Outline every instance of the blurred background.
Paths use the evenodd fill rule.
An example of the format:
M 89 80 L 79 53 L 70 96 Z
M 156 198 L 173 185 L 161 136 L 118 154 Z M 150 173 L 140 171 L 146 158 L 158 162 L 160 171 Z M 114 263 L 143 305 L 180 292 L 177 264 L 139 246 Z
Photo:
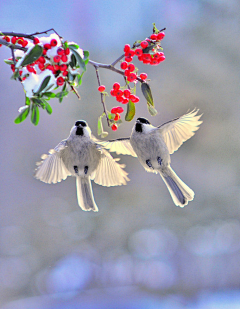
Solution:
M 175 207 L 163 182 L 157 175 L 146 173 L 137 160 L 131 157 L 121 156 L 121 163 L 125 163 L 131 180 L 127 186 L 111 188 L 101 187 L 93 183 L 94 196 L 100 213 L 84 213 L 77 204 L 75 179 L 71 178 L 54 185 L 47 185 L 33 178 L 35 163 L 45 153 L 67 137 L 74 122 L 79 119 L 86 119 L 94 134 L 97 135 L 97 118 L 102 112 L 94 69 L 89 65 L 80 88 L 81 102 L 72 93 L 59 104 L 57 100 L 51 100 L 53 111 L 51 116 L 41 109 L 40 122 L 36 128 L 28 119 L 18 126 L 13 123 L 19 107 L 24 105 L 24 94 L 20 83 L 10 80 L 12 72 L 2 60 L 10 57 L 10 51 L 4 47 L 0 48 L 1 118 L 0 142 L 1 177 L 0 238 L 0 307 L 6 309 L 100 308 L 133 309 L 138 308 L 211 309 L 240 308 L 240 195 L 239 191 L 240 111 L 239 65 L 240 61 L 239 19 L 240 2 L 236 0 L 196 0 L 100 1 L 57 1 L 31 0 L 12 1 L 0 0 L 1 31 L 13 31 L 27 33 L 46 30 L 53 27 L 65 39 L 76 42 L 85 50 L 90 50 L 90 59 L 108 64 L 122 54 L 124 45 L 142 39 L 151 34 L 153 21 L 159 29 L 166 27 L 166 35 L 162 43 L 166 60 L 158 66 L 151 67 L 134 62 L 142 72 L 146 72 L 150 79 L 158 115 L 152 118 L 148 113 L 145 101 L 138 86 L 137 93 L 140 97 L 136 116 L 146 116 L 155 126 L 179 116 L 196 107 L 203 115 L 201 129 L 172 156 L 172 168 L 195 192 L 195 199 L 183 209 Z M 101 79 L 108 92 L 115 81 L 123 83 L 121 78 L 116 73 L 101 70 Z M 135 121 L 122 125 L 117 132 L 108 134 L 110 138 L 128 137 Z M 114 98 L 108 98 L 107 103 L 109 109 L 117 105 Z

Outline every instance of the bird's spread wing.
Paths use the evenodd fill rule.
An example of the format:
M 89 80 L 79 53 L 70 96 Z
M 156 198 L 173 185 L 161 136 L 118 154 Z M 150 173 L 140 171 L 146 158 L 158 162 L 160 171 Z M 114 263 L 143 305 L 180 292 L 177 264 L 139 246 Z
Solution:
M 58 144 L 55 148 L 50 150 L 48 155 L 44 153 L 41 157 L 42 161 L 36 163 L 37 167 L 35 174 L 35 177 L 40 180 L 46 183 L 56 183 L 67 178 L 67 176 L 70 176 L 71 174 L 67 169 L 64 164 L 61 157 L 61 152 L 67 147 L 66 142 L 64 139 L 62 142 Z
M 100 162 L 96 170 L 92 176 L 91 174 L 91 179 L 93 179 L 95 183 L 99 184 L 100 185 L 109 187 L 110 186 L 126 185 L 127 181 L 129 181 L 129 178 L 127 177 L 128 173 L 122 169 L 126 166 L 125 165 L 121 165 L 117 163 L 118 159 L 114 159 L 107 150 L 103 149 L 101 149 L 102 155 Z
M 171 154 L 175 151 L 187 140 L 192 137 L 199 128 L 199 125 L 203 122 L 199 120 L 202 115 L 197 115 L 197 114 L 199 110 L 194 109 L 194 110 L 178 118 L 177 118 L 165 123 L 158 127 L 159 130 L 162 135 L 167 146 L 170 154 Z
M 98 142 L 100 144 L 111 152 L 116 152 L 117 154 L 130 155 L 134 157 L 138 157 L 137 156 L 130 143 L 130 138 L 121 138 L 119 139 L 106 141 L 102 141 Z

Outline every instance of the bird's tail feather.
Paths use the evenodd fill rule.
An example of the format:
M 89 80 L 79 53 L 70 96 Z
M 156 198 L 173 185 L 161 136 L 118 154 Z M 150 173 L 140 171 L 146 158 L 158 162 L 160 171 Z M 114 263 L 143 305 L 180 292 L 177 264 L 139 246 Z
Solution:
M 172 169 L 173 168 L 169 167 L 163 172 L 159 172 L 168 189 L 175 205 L 178 206 L 183 207 L 188 204 L 189 201 L 193 200 L 194 196 L 194 194 L 193 190 L 188 187 L 177 175 Z
M 92 211 L 97 212 L 98 210 L 98 208 L 96 204 L 94 199 L 92 190 L 91 181 L 89 177 L 76 177 L 76 181 L 77 195 L 78 203 L 82 210 L 87 211 L 94 210 Z

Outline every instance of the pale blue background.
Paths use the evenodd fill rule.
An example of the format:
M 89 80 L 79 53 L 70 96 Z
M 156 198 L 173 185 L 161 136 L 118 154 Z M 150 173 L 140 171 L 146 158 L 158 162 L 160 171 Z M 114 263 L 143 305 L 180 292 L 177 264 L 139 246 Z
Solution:
M 70 128 L 77 119 L 86 119 L 96 136 L 97 118 L 102 112 L 94 69 L 89 65 L 79 92 L 82 98 L 80 102 L 72 93 L 60 105 L 57 100 L 52 102 L 53 113 L 50 117 L 45 111 L 41 111 L 40 124 L 35 128 L 28 120 L 18 126 L 13 123 L 19 107 L 24 104 L 24 95 L 20 83 L 10 80 L 11 70 L 2 60 L 11 56 L 5 47 L 0 48 L 1 118 L 0 139 L 1 143 L 0 232 L 0 297 L 1 309 L 100 308 L 157 308 L 198 308 L 210 309 L 240 308 L 240 234 L 239 153 L 240 149 L 239 66 L 239 15 L 240 5 L 237 0 L 167 1 L 28 1 L 0 1 L 0 30 L 31 33 L 53 28 L 67 40 L 77 42 L 82 48 L 90 51 L 91 60 L 107 63 L 112 62 L 121 54 L 124 45 L 146 37 L 151 33 L 153 21 L 159 28 L 166 27 L 166 36 L 162 43 L 167 61 L 156 67 L 144 66 L 135 62 L 141 70 L 147 72 L 151 81 L 152 91 L 159 114 L 154 118 L 148 115 L 145 102 L 138 88 L 141 101 L 137 106 L 137 116 L 146 116 L 156 125 L 182 115 L 197 106 L 203 114 L 203 123 L 199 131 L 172 156 L 172 166 L 179 175 L 196 193 L 195 200 L 183 209 L 175 207 L 160 177 L 145 172 L 135 158 L 121 157 L 121 162 L 126 163 L 131 181 L 126 187 L 106 188 L 93 184 L 95 199 L 100 209 L 99 213 L 86 213 L 80 210 L 77 204 L 74 179 L 70 178 L 56 185 L 46 185 L 33 178 L 35 163 L 46 152 L 69 134 Z M 114 73 L 101 70 L 102 83 L 110 90 L 113 82 L 123 80 Z M 110 138 L 128 136 L 134 123 L 126 123 L 115 133 L 110 133 Z M 117 104 L 113 99 L 108 99 L 108 109 Z

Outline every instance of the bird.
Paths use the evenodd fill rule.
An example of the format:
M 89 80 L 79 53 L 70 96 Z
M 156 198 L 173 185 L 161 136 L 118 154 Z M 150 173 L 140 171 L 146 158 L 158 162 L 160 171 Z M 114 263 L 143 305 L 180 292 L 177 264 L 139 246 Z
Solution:
M 183 143 L 194 135 L 202 121 L 199 120 L 202 115 L 198 115 L 199 110 L 194 109 L 180 117 L 176 118 L 157 127 L 150 124 L 149 120 L 143 117 L 137 118 L 136 122 L 132 130 L 131 136 L 127 138 L 122 138 L 101 142 L 102 145 L 111 152 L 116 152 L 117 154 L 130 155 L 137 158 L 146 171 L 159 174 L 165 183 L 175 205 L 178 206 L 183 207 L 193 200 L 194 196 L 194 191 L 187 186 L 177 175 L 171 167 L 171 162 L 170 155 L 178 149 Z
M 109 187 L 110 186 L 116 186 L 125 185 L 129 180 L 127 176 L 128 174 L 124 169 L 125 165 L 117 163 L 118 158 L 113 158 L 108 151 L 99 144 L 97 139 L 92 134 L 90 128 L 85 120 L 78 120 L 72 128 L 67 139 L 62 140 L 55 148 L 50 150 L 49 154 L 45 154 L 41 156 L 42 161 L 36 163 L 37 167 L 35 171 L 35 178 L 49 184 L 60 182 L 70 176 L 76 176 L 76 181 L 77 197 L 78 203 L 82 210 L 98 212 L 98 207 L 95 202 L 92 190 L 91 180 L 100 185 Z

